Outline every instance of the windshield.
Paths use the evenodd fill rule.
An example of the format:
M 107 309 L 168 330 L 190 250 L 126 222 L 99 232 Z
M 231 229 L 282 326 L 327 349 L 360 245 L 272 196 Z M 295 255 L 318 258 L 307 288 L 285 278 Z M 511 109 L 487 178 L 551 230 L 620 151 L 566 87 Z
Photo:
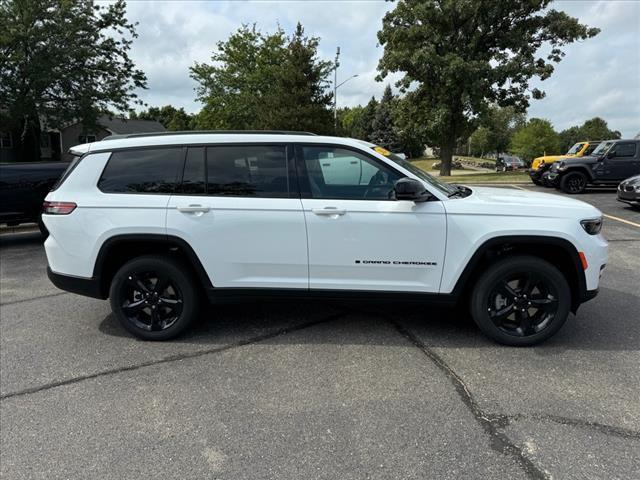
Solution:
M 615 143 L 610 141 L 608 142 L 604 142 L 599 145 L 593 152 L 592 155 L 595 156 L 600 156 L 605 154 L 610 148 L 610 147 Z
M 581 149 L 583 147 L 583 143 L 576 143 L 568 150 L 567 155 L 574 155 L 578 153 Z
M 373 146 L 372 149 L 381 154 L 395 163 L 409 171 L 421 179 L 445 194 L 450 195 L 456 192 L 457 188 L 429 174 L 412 163 L 380 147 Z

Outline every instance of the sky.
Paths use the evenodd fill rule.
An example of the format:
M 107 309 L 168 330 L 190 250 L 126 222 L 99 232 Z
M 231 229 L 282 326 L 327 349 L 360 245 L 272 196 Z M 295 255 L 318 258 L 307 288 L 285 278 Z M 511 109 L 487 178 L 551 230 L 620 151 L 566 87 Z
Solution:
M 365 104 L 373 94 L 379 98 L 386 84 L 394 82 L 398 77 L 389 76 L 383 83 L 375 81 L 377 64 L 383 50 L 376 41 L 384 13 L 393 8 L 393 3 L 375 0 L 360 0 L 204 1 L 173 0 L 155 1 L 128 0 L 127 11 L 129 20 L 139 23 L 137 30 L 139 37 L 134 41 L 130 54 L 136 63 L 147 75 L 149 88 L 138 92 L 141 99 L 150 106 L 174 105 L 195 113 L 201 108 L 194 91 L 195 83 L 189 76 L 189 67 L 196 62 L 208 62 L 218 41 L 224 40 L 243 24 L 256 24 L 263 32 L 274 32 L 279 25 L 289 34 L 300 20 L 308 35 L 320 37 L 319 57 L 332 61 L 337 47 L 342 48 L 338 83 L 358 74 L 338 89 L 338 107 Z M 640 131 L 640 0 L 604 0 L 596 1 L 566 0 L 553 2 L 552 8 L 563 10 L 587 24 L 601 29 L 599 36 L 565 46 L 566 57 L 556 67 L 552 77 L 543 82 L 533 81 L 530 86 L 540 88 L 547 93 L 543 100 L 532 100 L 528 116 L 549 119 L 558 131 L 597 116 L 607 120 L 611 129 L 622 131 L 623 137 L 632 137 Z

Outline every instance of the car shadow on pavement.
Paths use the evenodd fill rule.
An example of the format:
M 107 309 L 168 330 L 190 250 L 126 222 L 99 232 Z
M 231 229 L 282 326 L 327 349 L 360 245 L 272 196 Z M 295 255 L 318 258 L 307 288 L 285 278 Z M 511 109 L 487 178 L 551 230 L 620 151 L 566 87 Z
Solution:
M 480 332 L 468 314 L 462 308 L 435 308 L 413 303 L 404 303 L 322 302 L 314 301 L 290 302 L 274 301 L 212 306 L 206 309 L 199 320 L 188 332 L 170 342 L 203 345 L 224 342 L 225 338 L 244 339 L 248 341 L 267 332 L 276 332 L 281 330 L 281 334 L 269 338 L 269 343 L 290 342 L 286 337 L 290 330 L 296 330 L 296 342 L 314 344 L 318 338 L 314 335 L 305 336 L 305 327 L 318 326 L 329 329 L 352 322 L 357 322 L 357 328 L 361 329 L 362 343 L 371 343 L 367 324 L 374 328 L 382 323 L 396 330 L 399 325 L 418 335 L 429 348 L 503 348 L 507 349 L 519 347 L 499 347 Z M 555 355 L 563 351 L 579 350 L 590 351 L 631 351 L 640 350 L 640 323 L 637 317 L 640 310 L 640 296 L 632 295 L 612 289 L 602 288 L 599 297 L 581 306 L 577 316 L 571 314 L 561 331 L 540 346 L 532 347 L 539 355 Z M 107 335 L 134 339 L 118 322 L 113 315 L 109 315 L 100 322 L 99 329 Z M 343 344 L 345 340 L 337 335 L 326 343 Z M 397 337 L 397 343 L 406 345 L 407 341 L 400 333 Z M 352 342 L 360 336 L 351 336 L 348 342 Z M 387 345 L 396 343 L 394 339 L 388 339 Z

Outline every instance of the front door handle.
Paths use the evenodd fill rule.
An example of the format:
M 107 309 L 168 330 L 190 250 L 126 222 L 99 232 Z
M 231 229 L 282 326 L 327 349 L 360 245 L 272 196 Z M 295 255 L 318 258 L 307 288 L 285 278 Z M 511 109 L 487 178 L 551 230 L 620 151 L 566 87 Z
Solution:
M 190 204 L 192 205 L 184 206 L 179 206 L 177 207 L 178 211 L 182 212 L 183 213 L 205 213 L 209 211 L 210 209 L 209 207 L 200 205 L 198 204 Z
M 335 207 L 326 207 L 321 209 L 315 208 L 317 209 L 312 209 L 312 212 L 317 215 L 330 216 L 334 216 L 345 215 L 347 210 L 343 209 L 339 209 Z

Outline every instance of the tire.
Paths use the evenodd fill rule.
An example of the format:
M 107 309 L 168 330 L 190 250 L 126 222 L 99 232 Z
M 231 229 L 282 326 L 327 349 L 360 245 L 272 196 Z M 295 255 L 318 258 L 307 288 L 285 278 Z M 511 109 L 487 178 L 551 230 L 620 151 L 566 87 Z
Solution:
M 185 265 L 173 259 L 161 256 L 142 256 L 129 261 L 119 269 L 113 278 L 110 289 L 110 301 L 112 310 L 124 328 L 137 337 L 146 340 L 166 340 L 176 337 L 186 329 L 198 316 L 199 304 L 198 285 Z
M 512 346 L 530 346 L 538 344 L 553 336 L 564 325 L 570 311 L 571 295 L 568 283 L 562 273 L 549 262 L 533 256 L 518 255 L 505 258 L 489 267 L 480 277 L 475 285 L 471 296 L 470 309 L 474 321 L 485 335 L 499 343 Z
M 577 171 L 575 172 L 569 172 L 562 176 L 560 183 L 560 188 L 564 193 L 571 194 L 579 194 L 584 192 L 588 183 L 588 179 L 586 175 L 581 172 Z

